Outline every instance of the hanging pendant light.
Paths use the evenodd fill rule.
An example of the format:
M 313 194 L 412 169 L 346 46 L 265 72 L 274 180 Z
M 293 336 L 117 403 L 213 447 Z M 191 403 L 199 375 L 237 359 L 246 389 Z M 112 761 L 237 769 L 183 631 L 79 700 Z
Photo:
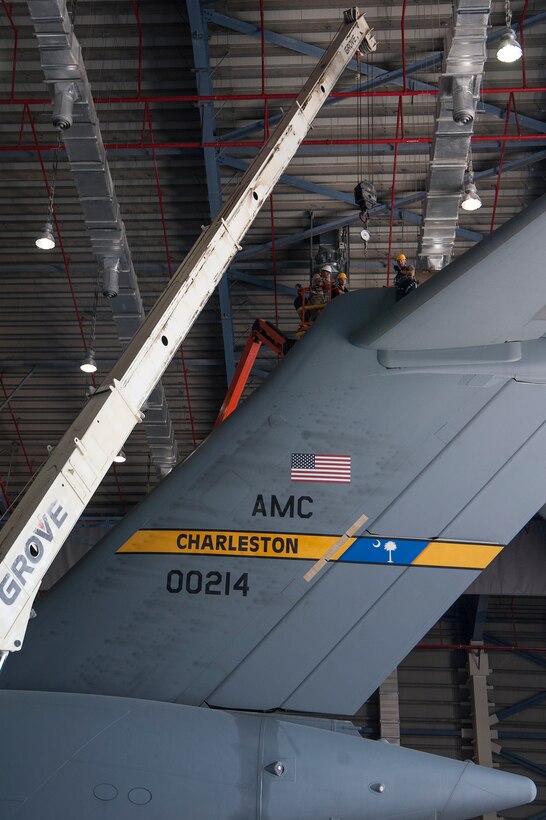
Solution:
M 98 370 L 95 358 L 95 353 L 91 348 L 87 353 L 84 359 L 80 365 L 80 369 L 85 373 L 91 374 L 96 372 Z
M 468 182 L 465 187 L 465 192 L 460 207 L 467 211 L 474 211 L 482 207 L 482 202 L 480 198 L 475 184 Z
M 46 186 L 48 190 L 48 205 L 47 218 L 41 233 L 36 237 L 35 242 L 36 247 L 41 250 L 51 250 L 56 246 L 53 228 L 54 198 L 58 164 L 58 150 L 60 147 L 60 137 L 59 135 L 55 155 L 51 179 L 51 185 L 48 184 L 46 179 Z
M 42 250 L 50 250 L 54 248 L 56 243 L 55 242 L 52 223 L 48 221 L 46 222 L 42 231 L 38 236 L 35 241 L 36 247 Z
M 473 166 L 471 153 L 469 152 L 467 167 L 467 181 L 464 189 L 464 193 L 460 205 L 461 208 L 466 211 L 475 211 L 482 207 L 482 203 L 476 186 L 474 182 Z
M 505 13 L 506 31 L 500 41 L 496 54 L 498 60 L 504 63 L 511 63 L 519 60 L 522 56 L 522 49 L 514 31 L 511 26 L 512 15 L 509 0 L 505 0 Z

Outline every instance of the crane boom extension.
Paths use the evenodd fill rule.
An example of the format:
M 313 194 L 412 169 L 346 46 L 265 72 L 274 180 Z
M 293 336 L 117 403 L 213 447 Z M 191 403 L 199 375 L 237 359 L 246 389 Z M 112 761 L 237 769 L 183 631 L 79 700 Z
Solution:
M 243 176 L 236 190 L 209 227 L 201 235 L 114 367 L 61 440 L 3 530 L 0 545 L 0 659 L 21 648 L 33 602 L 44 575 L 133 428 L 143 417 L 140 409 L 170 362 L 228 266 L 259 210 L 305 137 L 313 121 L 341 74 L 364 40 L 365 48 L 374 52 L 376 44 L 373 32 L 356 7 L 346 12 L 340 29 L 299 95 Z

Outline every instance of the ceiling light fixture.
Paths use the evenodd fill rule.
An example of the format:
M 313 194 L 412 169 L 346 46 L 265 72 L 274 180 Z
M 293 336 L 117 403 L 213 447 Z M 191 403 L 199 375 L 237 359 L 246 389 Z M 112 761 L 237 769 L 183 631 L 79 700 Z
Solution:
M 93 298 L 93 304 L 91 314 L 91 329 L 85 357 L 80 365 L 80 369 L 87 374 L 93 374 L 98 370 L 95 358 L 95 353 L 94 349 L 95 345 L 98 300 L 99 278 L 100 274 L 98 274 L 95 282 L 95 286 Z
M 35 240 L 35 246 L 41 250 L 51 250 L 56 246 L 53 230 L 54 198 L 58 163 L 58 150 L 60 146 L 60 136 L 59 136 L 55 153 L 51 181 L 51 185 L 49 185 L 46 178 L 46 185 L 48 193 L 48 207 L 47 218 L 43 229 Z
M 51 222 L 47 221 L 45 224 L 43 229 L 36 239 L 35 242 L 36 247 L 42 250 L 49 250 L 55 248 L 55 239 L 53 233 L 53 227 Z
M 123 449 L 121 449 L 118 453 L 113 459 L 114 463 L 125 463 L 127 459 Z
M 482 202 L 479 196 L 474 180 L 472 157 L 470 152 L 469 154 L 467 168 L 467 180 L 464 191 L 464 194 L 460 204 L 462 209 L 469 211 L 474 211 L 482 207 Z
M 518 41 L 515 33 L 511 26 L 512 15 L 509 0 L 505 0 L 505 11 L 506 31 L 502 37 L 498 48 L 496 54 L 498 60 L 504 63 L 511 63 L 516 61 L 522 57 L 522 48 Z
M 97 366 L 95 358 L 95 354 L 94 350 L 90 349 L 87 353 L 84 359 L 80 365 L 80 369 L 85 373 L 91 374 L 97 372 Z
M 467 211 L 474 211 L 482 207 L 482 202 L 478 194 L 476 184 L 468 182 L 465 187 L 465 193 L 461 203 L 461 208 Z

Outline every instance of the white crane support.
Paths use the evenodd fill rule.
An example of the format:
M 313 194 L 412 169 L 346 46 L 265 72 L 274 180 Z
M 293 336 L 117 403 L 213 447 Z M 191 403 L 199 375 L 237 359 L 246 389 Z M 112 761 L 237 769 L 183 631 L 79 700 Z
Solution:
M 0 542 L 0 666 L 7 653 L 21 648 L 33 602 L 44 575 L 135 425 L 144 418 L 140 409 L 179 348 L 240 246 L 240 242 L 309 130 L 310 126 L 343 71 L 364 41 L 366 50 L 375 51 L 376 43 L 373 32 L 356 7 L 345 12 L 343 24 L 299 95 L 243 176 L 236 190 L 212 223 L 201 235 L 114 367 L 61 440 L 4 528 Z

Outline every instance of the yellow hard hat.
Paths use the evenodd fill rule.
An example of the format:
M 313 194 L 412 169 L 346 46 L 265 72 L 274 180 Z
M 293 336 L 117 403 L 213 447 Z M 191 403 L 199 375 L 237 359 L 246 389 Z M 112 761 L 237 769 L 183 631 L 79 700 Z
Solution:
M 347 275 L 343 272 L 341 272 L 338 274 L 338 278 L 343 279 L 347 279 Z
M 406 257 L 404 253 L 399 253 L 396 257 L 396 261 L 399 261 L 406 260 Z

